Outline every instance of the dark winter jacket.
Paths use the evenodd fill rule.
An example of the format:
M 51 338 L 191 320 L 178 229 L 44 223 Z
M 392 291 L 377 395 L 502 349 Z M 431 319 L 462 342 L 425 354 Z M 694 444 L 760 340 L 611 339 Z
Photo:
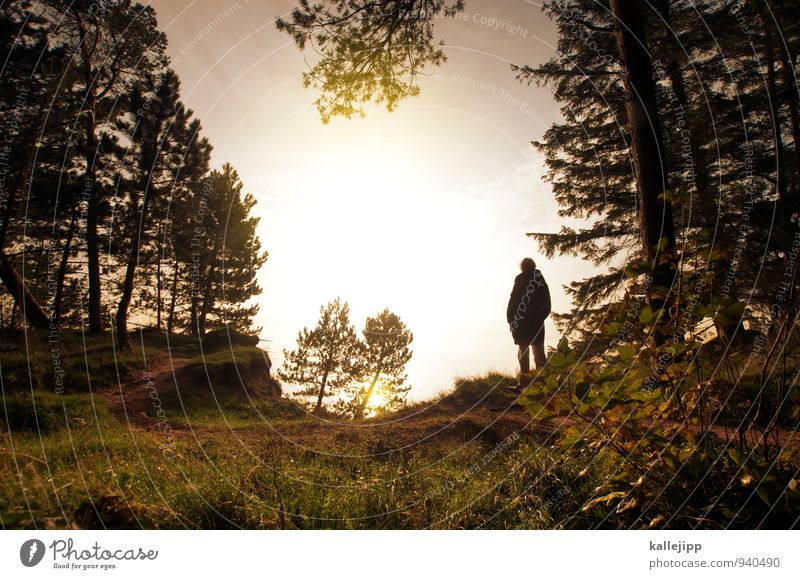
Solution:
M 523 272 L 516 277 L 507 308 L 507 320 L 510 326 L 512 335 L 516 344 L 530 344 L 534 339 L 543 340 L 544 336 L 544 322 L 550 313 L 551 305 L 549 289 L 540 271 L 536 269 L 530 272 Z

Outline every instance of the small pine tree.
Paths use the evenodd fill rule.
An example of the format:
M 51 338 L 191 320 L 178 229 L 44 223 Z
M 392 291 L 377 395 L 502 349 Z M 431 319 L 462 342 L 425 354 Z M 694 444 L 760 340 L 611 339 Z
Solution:
M 297 342 L 298 348 L 293 351 L 284 351 L 285 359 L 284 365 L 278 372 L 280 379 L 306 387 L 296 394 L 303 396 L 318 396 L 314 412 L 321 412 L 324 397 L 336 394 L 361 374 L 361 354 L 362 346 L 358 339 L 354 326 L 350 323 L 348 302 L 342 303 L 338 297 L 333 301 L 320 308 L 320 319 L 313 331 L 305 328 L 299 332 Z
M 409 347 L 413 339 L 413 335 L 399 317 L 386 308 L 376 316 L 367 319 L 363 332 L 362 353 L 362 376 L 353 396 L 338 406 L 347 413 L 352 413 L 355 419 L 362 419 L 368 406 L 376 413 L 382 413 L 398 409 L 405 404 L 405 398 L 411 386 L 405 386 L 406 378 L 405 367 L 413 354 Z

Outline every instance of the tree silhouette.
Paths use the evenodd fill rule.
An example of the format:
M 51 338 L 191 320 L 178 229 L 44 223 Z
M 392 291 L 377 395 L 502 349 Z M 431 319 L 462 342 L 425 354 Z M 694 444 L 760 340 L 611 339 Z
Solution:
M 665 195 L 669 188 L 667 162 L 659 113 L 656 98 L 656 83 L 649 49 L 651 45 L 641 15 L 642 7 L 639 0 L 611 0 L 610 5 L 614 20 L 614 34 L 623 69 L 623 82 L 628 126 L 631 137 L 630 147 L 635 173 L 639 203 L 640 236 L 642 240 L 643 253 L 651 267 L 652 285 L 646 289 L 652 310 L 664 309 L 666 316 L 671 301 L 668 297 L 676 276 L 675 233 L 671 198 Z M 655 333 L 655 339 L 659 342 L 664 339 L 660 331 Z
M 190 331 L 201 336 L 205 335 L 210 319 L 231 324 L 240 331 L 250 331 L 252 318 L 258 311 L 258 304 L 244 305 L 248 300 L 262 291 L 255 279 L 258 270 L 267 258 L 267 252 L 261 250 L 261 245 L 256 233 L 259 218 L 251 216 L 256 200 L 251 194 L 243 192 L 243 185 L 236 170 L 227 162 L 220 170 L 214 170 L 208 175 L 204 193 L 196 202 L 195 214 L 203 218 L 194 220 L 190 242 L 190 250 L 198 259 L 197 274 L 192 290 Z
M 132 145 L 124 152 L 131 178 L 124 180 L 129 189 L 127 202 L 129 210 L 127 263 L 116 317 L 117 337 L 120 347 L 127 347 L 129 342 L 127 326 L 128 312 L 134 290 L 134 280 L 144 244 L 144 236 L 154 209 L 170 193 L 200 179 L 207 172 L 210 147 L 207 140 L 199 137 L 200 127 L 199 121 L 191 119 L 193 111 L 185 109 L 179 99 L 179 80 L 171 69 L 158 76 L 146 75 L 142 86 L 135 86 L 128 100 L 132 120 L 126 118 L 121 125 L 131 137 Z
M 697 4 L 677 1 L 642 4 L 640 11 L 614 3 L 626 19 L 640 21 L 627 32 L 631 53 L 627 61 L 619 51 L 620 22 L 608 5 L 590 0 L 545 3 L 545 10 L 559 27 L 558 54 L 542 65 L 515 67 L 519 80 L 551 86 L 564 120 L 556 123 L 534 145 L 543 154 L 560 216 L 583 222 L 577 226 L 562 226 L 561 231 L 531 233 L 546 256 L 575 255 L 609 269 L 570 284 L 568 290 L 575 306 L 570 314 L 556 317 L 557 325 L 583 343 L 602 348 L 596 329 L 607 316 L 608 304 L 647 293 L 647 274 L 654 274 L 650 288 L 662 277 L 666 286 L 677 273 L 678 286 L 687 274 L 708 274 L 704 288 L 708 301 L 726 306 L 730 299 L 747 305 L 752 315 L 768 319 L 776 288 L 786 267 L 787 241 L 796 232 L 800 153 L 800 122 L 796 122 L 797 96 L 792 63 L 800 50 L 800 35 L 786 0 L 770 3 L 769 16 L 760 4 L 742 4 L 742 15 L 721 4 Z M 663 237 L 670 246 L 668 212 L 673 213 L 676 261 L 664 259 L 643 268 L 636 258 Z M 632 161 L 643 153 L 642 143 L 649 152 L 649 218 L 639 188 L 646 186 Z M 752 42 L 742 43 L 739 16 L 744 18 L 753 32 Z M 639 143 L 633 143 L 634 121 L 629 122 L 628 106 L 637 107 Z M 710 22 L 712 34 L 700 33 L 697 22 Z M 641 53 L 635 37 L 645 41 L 651 60 Z M 674 322 L 684 305 L 676 303 L 670 316 Z M 725 332 L 739 327 L 739 317 Z M 632 70 L 631 57 L 641 65 Z M 655 127 L 660 124 L 661 145 Z M 650 89 L 655 82 L 655 102 Z
M 297 349 L 293 351 L 284 351 L 285 359 L 284 365 L 278 372 L 279 377 L 287 382 L 307 386 L 297 395 L 306 396 L 317 396 L 315 412 L 321 411 L 324 398 L 335 394 L 362 374 L 361 355 L 362 346 L 349 319 L 349 306 L 347 302 L 342 303 L 338 297 L 333 301 L 320 308 L 320 319 L 313 331 L 305 328 L 299 332 L 297 340 Z
M 102 285 L 100 259 L 100 244 L 101 217 L 109 199 L 107 183 L 103 182 L 103 145 L 111 130 L 104 120 L 114 117 L 112 113 L 122 92 L 144 72 L 160 68 L 166 64 L 166 36 L 158 30 L 154 8 L 124 0 L 107 1 L 101 4 L 85 1 L 46 0 L 43 5 L 52 20 L 58 22 L 52 40 L 64 45 L 75 57 L 76 76 L 73 90 L 80 94 L 79 112 L 75 115 L 82 129 L 74 134 L 84 162 L 84 180 L 87 196 L 87 211 L 85 228 L 86 250 L 87 255 L 89 330 L 94 333 L 103 331 L 102 310 Z
M 355 389 L 354 395 L 339 407 L 346 411 L 352 412 L 355 419 L 362 419 L 372 397 L 376 395 L 382 400 L 379 405 L 373 409 L 377 412 L 384 412 L 394 410 L 402 406 L 410 387 L 404 385 L 406 380 L 405 367 L 413 354 L 409 347 L 413 339 L 413 335 L 399 317 L 387 308 L 374 317 L 367 318 L 363 332 L 362 361 L 362 381 Z
M 52 26 L 47 19 L 32 11 L 29 2 L 19 2 L 5 7 L 0 14 L 0 47 L 5 61 L 0 79 L 0 124 L 4 131 L 4 149 L 0 151 L 2 166 L 0 194 L 0 279 L 29 324 L 36 327 L 58 326 L 57 314 L 53 319 L 45 309 L 46 301 L 35 295 L 36 280 L 31 286 L 31 271 L 38 271 L 35 262 L 41 253 L 28 245 L 40 232 L 42 237 L 53 231 L 54 227 L 38 229 L 40 215 L 53 216 L 60 196 L 63 206 L 71 188 L 64 183 L 59 188 L 61 173 L 69 173 L 69 164 L 59 152 L 67 138 L 65 128 L 74 122 L 68 90 L 72 78 L 63 74 L 70 57 L 59 47 L 51 45 Z M 51 103 L 57 97 L 62 106 L 54 108 Z M 34 164 L 39 171 L 34 179 Z
M 252 216 L 255 198 L 243 193 L 231 166 L 209 174 L 210 143 L 202 136 L 200 121 L 181 103 L 178 75 L 168 67 L 165 35 L 158 29 L 154 9 L 128 0 L 79 1 L 47 0 L 36 2 L 22 0 L 0 10 L 0 46 L 7 57 L 0 80 L 0 123 L 6 130 L 7 151 L 0 151 L 4 177 L 0 194 L 0 280 L 7 291 L 0 298 L 0 326 L 15 326 L 17 312 L 24 314 L 28 325 L 56 331 L 63 326 L 81 326 L 88 308 L 89 330 L 99 333 L 116 308 L 116 336 L 123 347 L 128 341 L 128 320 L 162 322 L 162 309 L 167 313 L 167 330 L 205 331 L 206 326 L 229 324 L 248 332 L 257 307 L 250 299 L 261 291 L 254 277 L 266 258 L 256 234 L 258 219 Z M 190 293 L 196 302 L 194 323 L 190 323 Z M 100 247 L 105 248 L 102 271 L 99 260 Z

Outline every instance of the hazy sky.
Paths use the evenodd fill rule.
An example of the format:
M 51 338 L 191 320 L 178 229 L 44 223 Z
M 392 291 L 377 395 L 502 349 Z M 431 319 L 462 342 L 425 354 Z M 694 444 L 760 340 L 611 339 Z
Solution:
M 554 311 L 565 311 L 570 305 L 560 286 L 590 273 L 589 265 L 574 259 L 545 260 L 526 231 L 557 231 L 561 223 L 548 185 L 544 182 L 542 157 L 530 146 L 560 114 L 549 90 L 518 84 L 508 63 L 540 65 L 554 53 L 555 30 L 537 3 L 520 0 L 467 0 L 463 15 L 437 22 L 437 33 L 445 39 L 448 62 L 421 81 L 422 95 L 403 102 L 397 111 L 371 110 L 365 119 L 337 120 L 323 126 L 313 105 L 316 93 L 303 88 L 301 74 L 307 68 L 302 55 L 273 22 L 293 7 L 294 0 L 257 1 L 199 0 L 188 3 L 159 0 L 152 2 L 169 39 L 172 63 L 182 79 L 184 101 L 199 117 L 214 147 L 213 167 L 231 161 L 257 201 L 262 243 L 271 255 L 260 273 L 261 309 L 257 319 L 275 362 L 282 362 L 282 349 L 294 346 L 298 330 L 317 321 L 319 306 L 338 296 L 350 303 L 353 320 L 360 332 L 366 317 L 388 306 L 403 319 L 415 335 L 409 372 L 413 398 L 423 398 L 452 386 L 453 378 L 494 369 L 513 371 L 516 367 L 515 351 L 505 319 L 505 310 L 520 258 L 530 255 L 537 261 L 550 285 Z M 553 324 L 547 323 L 547 344 L 554 345 L 558 338 Z

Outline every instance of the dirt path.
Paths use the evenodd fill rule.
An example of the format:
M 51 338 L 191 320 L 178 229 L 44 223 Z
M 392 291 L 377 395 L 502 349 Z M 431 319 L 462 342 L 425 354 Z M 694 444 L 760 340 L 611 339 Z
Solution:
M 553 431 L 552 425 L 532 420 L 524 409 L 512 404 L 496 408 L 481 407 L 462 412 L 452 408 L 439 408 L 435 404 L 421 412 L 389 420 L 358 424 L 339 419 L 299 420 L 267 420 L 263 423 L 237 427 L 233 431 L 224 424 L 193 423 L 187 424 L 185 420 L 176 420 L 175 399 L 176 388 L 180 389 L 186 403 L 190 404 L 197 393 L 208 388 L 208 384 L 182 371 L 189 364 L 190 358 L 164 355 L 151 360 L 149 370 L 115 388 L 103 393 L 114 416 L 134 431 L 158 432 L 168 423 L 171 436 L 177 439 L 205 439 L 223 434 L 232 435 L 239 439 L 295 445 L 307 448 L 335 448 L 343 444 L 367 440 L 374 441 L 382 450 L 410 446 L 421 442 L 434 443 L 465 442 L 472 439 L 479 439 L 495 444 L 513 432 L 527 432 L 545 440 Z M 164 411 L 159 415 L 163 400 Z
M 110 390 L 104 393 L 108 400 L 110 410 L 123 424 L 128 423 L 132 428 L 151 430 L 158 424 L 157 412 L 160 407 L 160 398 L 166 392 L 174 392 L 176 387 L 176 373 L 187 365 L 192 358 L 161 355 L 152 359 L 147 370 L 142 370 L 139 376 L 121 384 L 118 388 Z
M 496 408 L 482 406 L 463 411 L 457 408 L 432 406 L 394 419 L 356 424 L 341 420 L 297 421 L 289 420 L 242 426 L 233 430 L 223 424 L 188 424 L 183 420 L 174 420 L 175 408 L 162 410 L 162 400 L 168 398 L 174 402 L 174 396 L 179 388 L 189 405 L 198 391 L 209 388 L 207 383 L 198 384 L 196 378 L 182 371 L 192 358 L 164 355 L 151 359 L 149 370 L 118 387 L 105 392 L 111 412 L 124 424 L 137 431 L 162 431 L 165 423 L 169 425 L 171 436 L 178 438 L 206 439 L 223 433 L 247 440 L 269 441 L 273 444 L 290 444 L 309 448 L 335 448 L 347 443 L 369 440 L 374 442 L 380 451 L 401 448 L 421 443 L 452 443 L 478 439 L 494 445 L 514 432 L 535 437 L 543 444 L 550 444 L 559 427 L 575 425 L 575 418 L 535 420 L 520 406 L 510 403 Z M 715 425 L 709 429 L 723 440 L 732 440 L 735 436 L 734 430 Z M 795 448 L 800 444 L 797 433 L 781 430 L 781 439 Z M 755 433 L 747 433 L 752 442 L 756 442 Z

